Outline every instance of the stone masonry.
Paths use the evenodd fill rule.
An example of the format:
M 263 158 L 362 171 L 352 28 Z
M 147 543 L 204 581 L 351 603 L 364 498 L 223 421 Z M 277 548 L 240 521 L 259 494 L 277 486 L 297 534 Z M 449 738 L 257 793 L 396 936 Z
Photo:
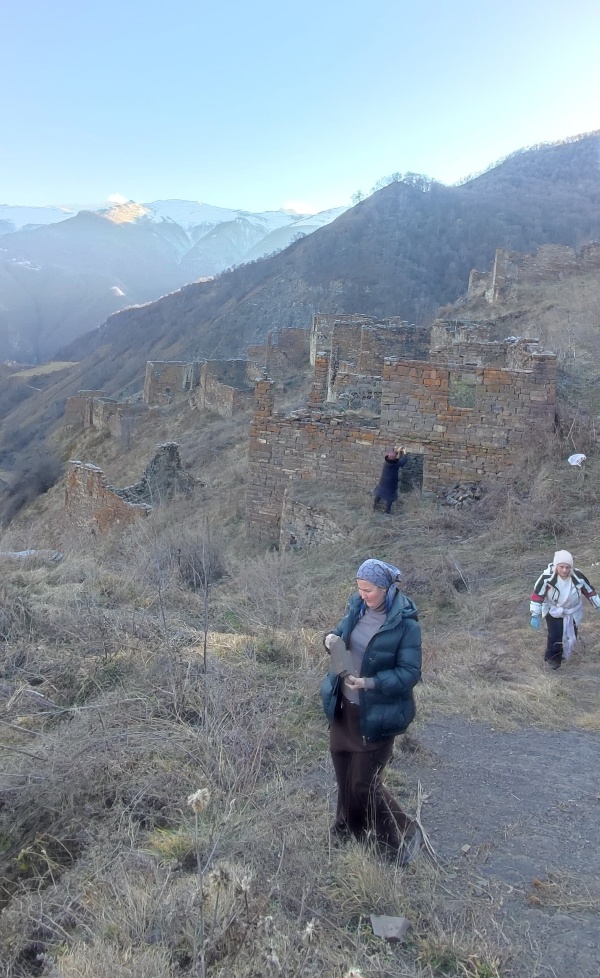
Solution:
M 93 532 L 125 527 L 148 515 L 156 505 L 170 500 L 175 493 L 188 491 L 190 487 L 189 477 L 182 470 L 178 445 L 172 441 L 158 446 L 139 483 L 125 488 L 117 488 L 108 484 L 101 469 L 89 462 L 70 461 L 66 477 L 65 506 L 70 521 Z
M 267 375 L 275 381 L 282 381 L 290 377 L 293 372 L 305 370 L 309 365 L 309 330 L 302 328 L 295 328 L 289 327 L 268 334 L 266 343 L 262 345 L 251 346 L 247 352 L 248 359 L 261 368 L 261 374 Z
M 93 464 L 70 460 L 66 478 L 65 505 L 70 523 L 84 528 L 92 532 L 105 532 L 112 528 L 123 528 L 148 515 L 151 510 L 151 506 L 144 504 L 134 504 L 123 499 L 114 488 L 108 484 L 102 470 Z
M 289 416 L 274 411 L 274 385 L 268 380 L 258 381 L 255 393 L 255 410 L 250 429 L 247 523 L 250 533 L 265 541 L 278 541 L 285 490 L 299 480 L 313 480 L 354 493 L 357 499 L 376 485 L 385 451 L 394 444 L 405 444 L 409 455 L 423 459 L 423 490 L 438 493 L 458 482 L 492 482 L 507 477 L 518 465 L 521 451 L 533 435 L 553 430 L 556 406 L 556 357 L 532 341 L 485 342 L 485 329 L 474 324 L 438 323 L 433 331 L 436 359 L 387 358 L 384 362 L 381 389 L 381 417 L 370 421 L 333 415 L 323 407 L 327 354 L 316 355 L 314 384 L 307 409 Z M 457 348 L 456 358 L 451 354 L 454 342 Z
M 430 333 L 427 328 L 410 325 L 396 316 L 379 322 L 369 317 L 355 315 L 349 316 L 318 315 L 313 318 L 311 330 L 310 351 L 311 364 L 315 371 L 315 386 L 311 399 L 312 403 L 333 402 L 345 399 L 349 404 L 353 401 L 379 401 L 384 358 L 395 356 L 423 358 L 428 354 Z
M 143 398 L 147 405 L 166 405 L 184 395 L 190 397 L 190 407 L 211 410 L 226 417 L 247 409 L 252 403 L 254 382 L 262 372 L 247 359 L 238 358 L 227 360 L 209 360 L 201 362 L 166 361 L 162 362 L 155 361 L 147 363 Z
M 544 245 L 531 254 L 498 249 L 495 255 L 494 265 L 491 273 L 485 273 L 475 270 L 471 271 L 467 297 L 484 296 L 490 304 L 506 298 L 514 284 L 533 284 L 551 279 L 580 274 L 592 270 L 600 270 L 600 243 L 594 242 L 585 245 L 578 251 L 565 246 L 555 245 Z

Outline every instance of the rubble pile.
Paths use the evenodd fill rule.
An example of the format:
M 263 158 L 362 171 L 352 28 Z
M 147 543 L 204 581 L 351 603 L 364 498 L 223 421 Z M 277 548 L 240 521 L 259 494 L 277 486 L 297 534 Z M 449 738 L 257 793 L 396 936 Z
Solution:
M 459 508 L 463 507 L 481 499 L 483 495 L 483 488 L 480 483 L 472 482 L 462 482 L 449 489 L 444 495 L 442 499 L 442 504 Z

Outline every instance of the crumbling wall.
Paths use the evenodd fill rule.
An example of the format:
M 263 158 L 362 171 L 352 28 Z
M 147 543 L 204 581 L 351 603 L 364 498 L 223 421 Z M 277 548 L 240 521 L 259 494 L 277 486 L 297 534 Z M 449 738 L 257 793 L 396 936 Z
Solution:
M 108 485 L 101 469 L 90 463 L 73 460 L 69 462 L 66 478 L 65 505 L 70 523 L 95 531 L 104 532 L 112 528 L 124 527 L 148 515 L 151 509 L 149 505 L 133 503 L 125 500 L 112 486 Z
M 146 467 L 140 481 L 131 486 L 113 490 L 126 500 L 135 503 L 143 503 L 154 506 L 167 502 L 177 493 L 190 491 L 191 485 L 191 478 L 183 471 L 178 444 L 174 442 L 167 442 L 157 446 L 154 455 Z
M 428 361 L 389 359 L 384 362 L 380 418 L 376 424 L 330 416 L 317 408 L 323 401 L 328 355 L 316 355 L 316 375 L 308 411 L 288 416 L 274 413 L 273 383 L 266 380 L 257 383 L 254 416 L 250 429 L 247 522 L 250 533 L 266 540 L 279 539 L 284 492 L 291 482 L 314 479 L 325 485 L 345 486 L 350 494 L 375 488 L 384 452 L 393 444 L 403 444 L 410 455 L 423 459 L 423 490 L 439 493 L 451 483 L 470 481 L 494 481 L 508 476 L 519 462 L 520 453 L 532 436 L 553 430 L 556 400 L 556 356 L 534 346 L 517 345 L 519 366 L 504 367 L 461 364 L 438 365 Z
M 327 357 L 327 378 L 324 395 L 313 393 L 312 403 L 318 403 L 317 398 L 333 402 L 350 390 L 356 388 L 375 390 L 379 385 L 383 372 L 383 364 L 386 357 L 395 356 L 421 358 L 429 351 L 430 329 L 411 325 L 395 317 L 378 322 L 369 317 L 359 316 L 341 317 L 315 316 L 311 332 L 311 360 L 320 392 L 323 388 L 322 378 L 324 358 Z M 320 348 L 316 347 L 317 340 L 323 344 Z
M 501 300 L 507 296 L 515 285 L 532 284 L 590 271 L 600 270 L 600 243 L 593 242 L 583 246 L 579 251 L 561 245 L 544 245 L 532 253 L 511 252 L 505 249 L 497 249 L 491 275 L 484 280 L 484 273 L 471 272 L 469 295 L 480 294 L 485 283 L 485 298 L 491 303 Z
M 531 353 L 529 357 L 530 369 L 512 369 L 492 367 L 445 367 L 417 361 L 392 361 L 386 363 L 382 393 L 381 429 L 391 443 L 403 442 L 412 451 L 420 449 L 424 457 L 423 489 L 439 491 L 453 482 L 477 480 L 493 481 L 508 475 L 518 463 L 520 452 L 535 434 L 549 432 L 553 429 L 556 406 L 556 356 L 551 353 Z M 452 383 L 465 384 L 465 375 L 473 380 L 473 405 L 463 407 L 451 403 Z
M 519 337 L 512 337 L 496 341 L 490 340 L 490 331 L 488 326 L 475 323 L 465 320 L 436 320 L 431 329 L 431 348 L 429 354 L 425 359 L 434 364 L 464 364 L 519 368 L 530 364 L 532 353 L 542 351 L 538 340 Z
M 153 507 L 170 500 L 176 492 L 190 491 L 191 479 L 183 472 L 177 443 L 169 442 L 158 446 L 153 457 L 148 464 L 139 482 L 129 487 L 119 488 L 109 485 L 101 469 L 93 464 L 70 460 L 66 478 L 65 505 L 70 520 L 77 525 L 103 532 L 116 527 L 123 527 L 150 513 Z
M 203 389 L 203 405 L 205 409 L 213 411 L 223 417 L 229 418 L 252 407 L 255 392 L 251 387 L 241 391 L 231 386 L 222 383 L 216 378 L 210 375 L 206 377 Z
M 295 549 L 302 549 L 315 544 L 322 545 L 337 543 L 346 538 L 348 530 L 342 526 L 343 521 L 337 521 L 333 515 L 324 512 L 322 500 L 299 499 L 294 491 L 294 486 L 290 485 L 285 491 L 283 500 L 279 544 L 280 550 Z
M 309 363 L 309 331 L 304 328 L 298 328 L 288 327 L 275 332 L 269 332 L 265 344 L 249 347 L 247 354 L 249 360 L 262 369 L 260 371 L 274 380 L 282 380 L 295 371 L 305 369 Z
M 278 415 L 273 412 L 274 384 L 264 379 L 257 384 L 255 398 L 255 413 L 250 427 L 249 450 L 249 470 L 247 504 L 247 525 L 250 533 L 266 541 L 278 541 L 280 533 L 280 521 L 285 490 L 292 481 L 316 479 L 325 484 L 344 488 L 358 495 L 372 490 L 377 484 L 385 451 L 388 447 L 377 428 L 372 429 L 315 411 L 307 411 L 303 417 Z
M 196 374 L 196 365 L 180 361 L 153 361 L 147 362 L 143 394 L 144 403 L 150 406 L 164 405 L 171 402 L 175 394 L 191 389 L 194 385 Z
M 73 428 L 83 428 L 92 426 L 93 412 L 93 402 L 95 398 L 100 398 L 104 397 L 104 391 L 80 391 L 75 395 L 66 399 L 65 404 L 64 422 L 66 426 Z

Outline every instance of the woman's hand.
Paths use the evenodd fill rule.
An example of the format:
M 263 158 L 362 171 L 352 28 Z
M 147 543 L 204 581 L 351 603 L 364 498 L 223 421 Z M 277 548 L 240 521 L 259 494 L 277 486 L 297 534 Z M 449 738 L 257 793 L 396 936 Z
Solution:
M 325 648 L 329 651 L 331 647 L 331 643 L 339 637 L 334 633 L 330 633 L 325 636 L 324 642 Z
M 356 677 L 352 675 L 348 675 L 344 681 L 351 690 L 357 690 L 366 689 L 366 683 L 364 678 Z

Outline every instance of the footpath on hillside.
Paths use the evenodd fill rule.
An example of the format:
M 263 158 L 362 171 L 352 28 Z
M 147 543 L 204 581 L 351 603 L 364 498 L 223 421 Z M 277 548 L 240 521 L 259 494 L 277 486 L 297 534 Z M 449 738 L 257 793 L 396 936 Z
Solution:
M 420 814 L 447 880 L 448 890 L 463 893 L 467 887 L 474 901 L 487 903 L 496 934 L 500 933 L 515 974 L 522 978 L 589 978 L 600 974 L 600 787 L 599 776 L 600 734 L 595 732 L 528 729 L 501 733 L 485 725 L 456 718 L 444 718 L 416 728 L 417 748 L 412 752 L 400 751 L 392 765 L 405 775 L 411 788 L 420 782 L 427 799 Z M 555 679 L 578 689 L 586 700 L 598 702 L 600 683 L 598 671 L 573 666 L 562 669 Z

